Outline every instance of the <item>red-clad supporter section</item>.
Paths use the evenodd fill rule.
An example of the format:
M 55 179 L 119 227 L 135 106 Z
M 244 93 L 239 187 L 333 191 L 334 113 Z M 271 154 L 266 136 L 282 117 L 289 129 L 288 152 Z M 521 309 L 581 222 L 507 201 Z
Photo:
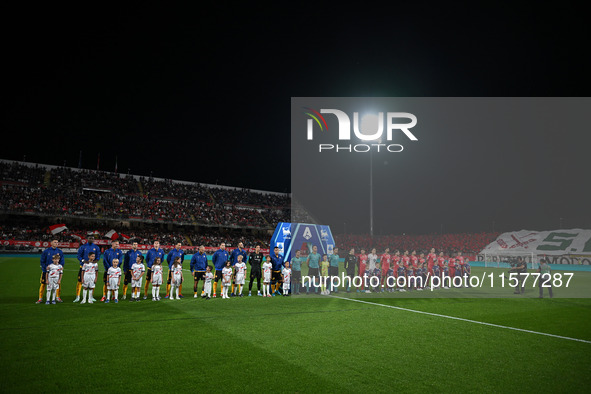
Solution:
M 372 248 L 376 248 L 378 253 L 383 253 L 386 248 L 390 248 L 391 253 L 397 249 L 401 251 L 408 250 L 422 251 L 427 253 L 431 248 L 435 248 L 437 252 L 452 253 L 460 251 L 466 254 L 470 254 L 474 255 L 478 253 L 491 242 L 497 238 L 500 233 L 464 233 L 460 234 L 443 234 L 421 235 L 396 235 L 376 236 L 372 239 L 369 235 L 356 235 L 352 234 L 338 235 L 335 237 L 337 245 L 341 248 L 341 255 L 354 247 L 357 253 L 362 248 L 368 252 Z

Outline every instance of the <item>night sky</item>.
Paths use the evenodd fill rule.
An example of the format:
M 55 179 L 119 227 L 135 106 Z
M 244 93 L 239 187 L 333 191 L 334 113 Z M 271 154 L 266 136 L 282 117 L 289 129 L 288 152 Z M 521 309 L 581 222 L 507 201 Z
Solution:
M 82 167 L 95 169 L 99 152 L 101 170 L 113 171 L 117 156 L 119 171 L 142 175 L 285 192 L 290 192 L 290 97 L 345 97 L 349 96 L 420 97 L 589 96 L 588 26 L 581 11 L 564 2 L 545 9 L 540 5 L 518 8 L 433 6 L 427 3 L 410 2 L 386 8 L 366 5 L 326 7 L 308 4 L 262 6 L 252 3 L 238 8 L 228 5 L 173 9 L 152 3 L 140 3 L 109 9 L 56 6 L 14 8 L 5 13 L 8 21 L 3 27 L 5 112 L 2 134 L 13 136 L 10 148 L 4 145 L 2 158 L 76 167 L 82 150 Z M 573 159 L 572 151 L 591 146 L 589 135 L 559 143 L 548 159 L 564 164 L 550 177 L 561 178 L 567 164 L 589 167 L 589 157 Z M 578 196 L 578 219 L 571 216 L 564 226 L 589 224 L 589 209 Z M 457 229 L 491 231 L 490 220 L 469 221 Z M 528 227 L 527 218 L 505 218 L 500 230 Z M 454 184 L 453 172 L 439 180 L 442 186 Z M 551 221 L 536 226 L 559 227 L 556 218 Z M 589 195 L 589 181 L 577 191 Z M 536 155 L 541 149 L 532 149 L 521 154 Z M 489 151 L 500 151 L 492 139 Z M 441 149 L 458 149 L 444 144 Z

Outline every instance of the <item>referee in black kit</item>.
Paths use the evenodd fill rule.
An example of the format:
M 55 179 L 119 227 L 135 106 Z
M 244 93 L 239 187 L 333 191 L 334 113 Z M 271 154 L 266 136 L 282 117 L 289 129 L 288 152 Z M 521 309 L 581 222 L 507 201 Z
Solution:
M 251 292 L 253 283 L 255 278 L 257 279 L 257 283 L 258 291 L 257 295 L 261 297 L 261 277 L 262 273 L 261 269 L 262 263 L 264 259 L 264 255 L 260 251 L 260 247 L 261 246 L 257 245 L 254 252 L 251 253 L 248 260 L 250 267 L 249 296 L 252 296 Z

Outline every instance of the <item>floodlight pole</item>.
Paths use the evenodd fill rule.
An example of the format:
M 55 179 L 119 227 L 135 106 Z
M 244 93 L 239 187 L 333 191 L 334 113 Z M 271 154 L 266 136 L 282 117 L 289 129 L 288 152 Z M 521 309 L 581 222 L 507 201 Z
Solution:
M 373 159 L 371 149 L 370 151 L 370 236 L 373 240 L 374 233 L 373 228 L 373 197 Z

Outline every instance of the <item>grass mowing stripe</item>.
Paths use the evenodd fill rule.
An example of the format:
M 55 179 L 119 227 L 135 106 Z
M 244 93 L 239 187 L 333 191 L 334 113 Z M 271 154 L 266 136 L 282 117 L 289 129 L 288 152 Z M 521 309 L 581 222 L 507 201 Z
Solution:
M 591 344 L 591 341 L 575 338 L 540 332 L 530 330 L 484 322 L 477 321 L 458 317 L 451 316 L 416 310 L 390 305 L 381 304 L 349 298 L 341 297 L 337 296 L 329 295 L 329 297 L 346 300 L 367 304 L 378 306 L 386 307 L 394 309 L 440 317 L 467 322 L 501 328 L 524 332 L 552 337 L 574 341 L 586 343 Z
M 113 322 L 101 322 L 101 326 L 112 324 L 118 325 L 127 324 L 149 323 L 194 320 L 217 319 L 226 319 L 230 318 L 234 319 L 242 317 L 252 318 L 252 314 L 248 313 L 249 314 L 238 315 L 233 313 L 229 315 L 223 314 L 222 315 L 186 317 L 178 318 L 159 319 L 139 320 L 128 320 L 123 322 L 119 321 Z M 369 308 L 351 308 L 349 309 L 327 310 L 292 312 L 280 312 L 257 314 L 258 317 L 269 316 L 296 315 L 311 314 L 317 314 L 343 312 L 365 310 Z M 27 326 L 23 327 L 0 327 L 0 331 L 15 330 L 38 329 L 38 326 Z M 78 327 L 78 324 L 57 324 L 55 325 L 47 326 L 50 328 Z

